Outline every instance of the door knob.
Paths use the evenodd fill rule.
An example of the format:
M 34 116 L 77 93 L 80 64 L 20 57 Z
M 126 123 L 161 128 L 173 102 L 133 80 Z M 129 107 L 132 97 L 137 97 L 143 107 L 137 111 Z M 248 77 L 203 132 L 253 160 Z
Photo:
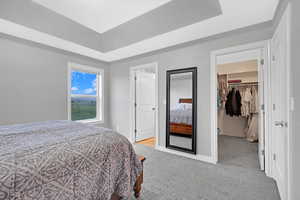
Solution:
M 282 128 L 286 126 L 286 123 L 283 121 L 275 121 L 275 126 L 280 127 Z
M 152 108 L 153 111 L 155 111 L 155 108 Z

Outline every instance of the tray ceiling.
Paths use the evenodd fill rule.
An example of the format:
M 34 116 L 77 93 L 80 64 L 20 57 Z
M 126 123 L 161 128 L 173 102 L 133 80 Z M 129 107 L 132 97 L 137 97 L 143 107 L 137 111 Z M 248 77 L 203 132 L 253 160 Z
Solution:
M 99 33 L 105 32 L 120 25 L 137 17 L 161 6 L 171 1 L 172 0 L 32 0 L 41 5 L 66 17 Z
M 109 62 L 142 54 L 180 44 L 219 34 L 265 22 L 269 22 L 273 19 L 279 0 L 183 0 L 88 0 L 1 0 L 0 5 L 0 33 L 8 34 L 17 37 L 98 59 L 104 61 Z

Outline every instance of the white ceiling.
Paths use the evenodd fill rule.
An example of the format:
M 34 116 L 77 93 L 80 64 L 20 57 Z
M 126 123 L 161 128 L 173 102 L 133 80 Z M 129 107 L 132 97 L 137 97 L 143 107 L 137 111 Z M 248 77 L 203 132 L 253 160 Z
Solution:
M 256 49 L 252 50 L 251 50 L 240 52 L 232 53 L 219 56 L 218 56 L 216 61 L 218 65 L 221 65 L 235 63 L 240 63 L 249 60 L 257 60 L 261 55 L 261 51 Z
M 99 33 L 103 33 L 124 23 L 132 19 L 150 11 L 167 3 L 172 0 L 32 0 L 35 2 L 70 19 L 95 31 Z
M 232 63 L 230 63 L 218 65 L 217 72 L 218 70 L 218 74 L 231 74 L 238 73 L 253 72 L 257 72 L 258 70 L 258 64 L 257 60 L 247 60 L 247 61 Z
M 100 52 L 63 39 L 28 28 L 0 18 L 0 32 L 40 43 L 87 56 L 104 61 L 109 62 L 118 60 L 142 54 L 191 41 L 226 32 L 253 25 L 272 20 L 279 2 L 279 0 L 219 0 L 222 8 L 222 15 L 166 33 L 138 42 L 122 48 L 105 53 Z M 65 15 L 72 15 L 82 21 L 85 26 L 94 26 L 100 32 L 114 27 L 163 4 L 169 1 L 165 0 L 71 0 L 34 0 L 49 6 L 56 6 L 57 12 L 61 12 Z M 95 13 L 90 15 L 83 14 L 88 12 Z

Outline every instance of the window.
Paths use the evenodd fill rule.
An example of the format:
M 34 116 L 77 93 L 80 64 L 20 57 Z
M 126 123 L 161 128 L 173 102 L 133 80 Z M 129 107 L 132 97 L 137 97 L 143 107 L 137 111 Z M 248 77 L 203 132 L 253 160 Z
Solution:
M 69 89 L 68 87 L 69 93 L 68 112 L 69 120 L 75 121 L 92 122 L 103 122 L 103 102 L 102 98 L 103 94 L 103 78 L 104 74 L 103 70 L 95 68 L 84 66 L 77 64 L 70 63 L 69 66 Z

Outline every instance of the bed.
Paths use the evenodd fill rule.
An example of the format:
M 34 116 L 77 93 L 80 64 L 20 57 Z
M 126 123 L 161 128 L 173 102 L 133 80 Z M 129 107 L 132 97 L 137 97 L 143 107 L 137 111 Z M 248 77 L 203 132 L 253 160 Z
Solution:
M 192 137 L 192 108 L 190 107 L 191 108 L 183 108 L 175 109 L 170 111 L 170 134 L 187 137 Z M 190 104 L 190 106 L 192 106 L 192 99 L 181 99 L 183 98 L 179 99 L 179 104 Z
M 142 165 L 131 144 L 126 138 L 111 130 L 91 125 L 67 121 L 50 121 L 37 123 L 6 126 L 0 126 L 0 199 L 3 200 L 55 200 L 110 200 L 113 194 L 121 199 L 129 199 L 137 181 L 142 172 Z

